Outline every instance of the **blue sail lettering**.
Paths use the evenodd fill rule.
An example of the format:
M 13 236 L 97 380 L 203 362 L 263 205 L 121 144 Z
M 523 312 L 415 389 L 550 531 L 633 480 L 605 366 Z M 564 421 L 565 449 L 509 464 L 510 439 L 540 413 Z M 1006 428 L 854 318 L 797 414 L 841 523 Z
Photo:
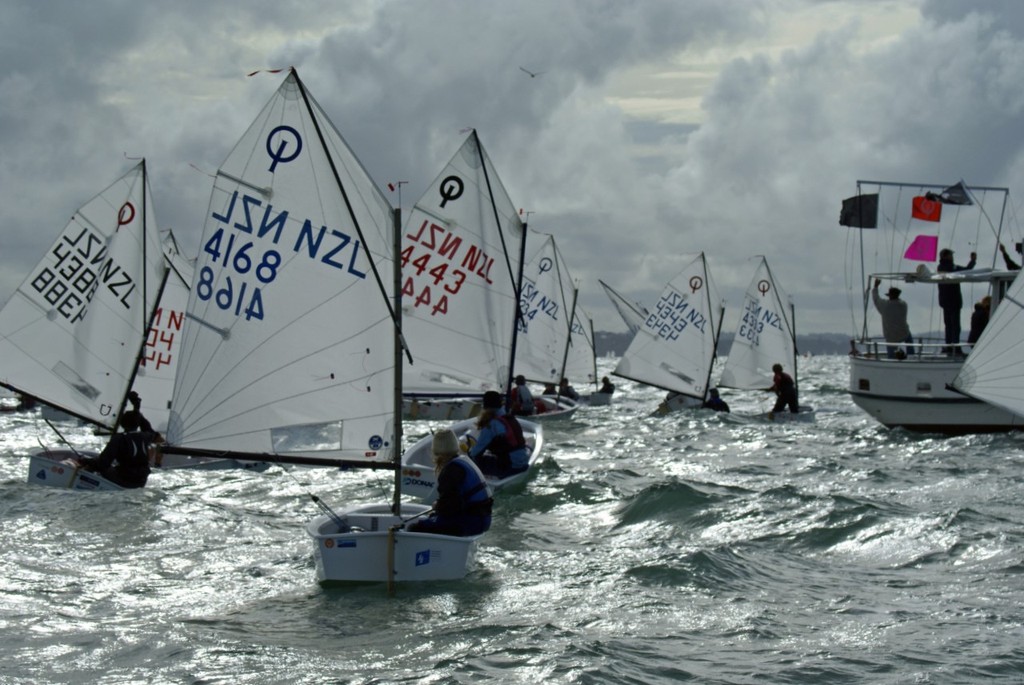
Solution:
M 276 246 L 279 242 L 281 233 L 287 221 L 289 215 L 288 211 L 283 211 L 279 213 L 271 218 L 271 213 L 273 209 L 272 205 L 267 205 L 256 237 L 262 238 L 273 229 L 274 233 L 272 241 Z
M 232 226 L 243 233 L 254 234 L 252 218 L 252 214 L 250 208 L 255 205 L 257 207 L 261 206 L 262 202 L 257 198 L 247 195 L 243 195 L 242 200 L 242 205 L 244 217 L 244 223 L 237 222 Z
M 225 215 L 221 215 L 214 211 L 211 215 L 214 219 L 221 223 L 228 224 L 233 213 L 234 207 L 238 196 L 238 192 L 236 189 L 233 193 Z
M 304 223 L 300 231 L 293 249 L 296 253 L 300 252 L 304 240 L 308 247 L 307 251 L 309 257 L 316 258 L 317 253 L 327 230 L 325 226 L 321 226 L 314 242 L 313 229 L 311 220 L 307 219 Z
M 324 263 L 339 269 L 346 269 L 346 265 L 333 259 L 337 255 L 347 246 L 351 243 L 353 248 L 347 267 L 347 272 L 360 278 L 365 278 L 367 273 L 357 270 L 355 266 L 360 250 L 360 242 L 357 240 L 353 241 L 351 237 L 346 234 L 336 230 L 331 230 L 330 234 L 338 238 L 339 242 L 336 247 L 325 254 L 321 260 Z
M 762 320 L 767 324 L 780 330 L 782 329 L 781 322 L 779 315 L 769 310 L 765 309 L 761 317 Z

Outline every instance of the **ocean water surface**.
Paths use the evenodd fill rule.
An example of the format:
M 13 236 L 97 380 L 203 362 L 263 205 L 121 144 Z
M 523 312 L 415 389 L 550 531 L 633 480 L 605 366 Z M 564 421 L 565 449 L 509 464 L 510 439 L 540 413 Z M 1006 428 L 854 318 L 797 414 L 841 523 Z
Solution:
M 318 513 L 310 493 L 338 508 L 348 502 L 389 499 L 392 479 L 385 473 L 273 467 L 262 473 L 235 471 L 155 471 L 146 490 L 117 493 L 66 492 L 27 484 L 28 450 L 56 439 L 37 414 L 0 414 L 0 594 L 0 683 L 945 683 L 1024 682 L 1024 434 L 944 437 L 884 429 L 856 408 L 846 395 L 847 358 L 825 356 L 800 360 L 801 401 L 817 409 L 814 423 L 770 423 L 754 417 L 770 408 L 770 395 L 723 390 L 734 414 L 693 411 L 650 417 L 663 392 L 620 379 L 612 406 L 581 408 L 571 420 L 546 424 L 545 458 L 537 475 L 519 491 L 501 492 L 474 571 L 464 581 L 400 586 L 392 597 L 383 585 L 320 587 L 304 525 Z M 88 427 L 59 426 L 75 445 L 102 447 Z M 440 424 L 410 422 L 405 427 L 409 443 Z M 615 360 L 602 359 L 598 375 L 609 372 Z

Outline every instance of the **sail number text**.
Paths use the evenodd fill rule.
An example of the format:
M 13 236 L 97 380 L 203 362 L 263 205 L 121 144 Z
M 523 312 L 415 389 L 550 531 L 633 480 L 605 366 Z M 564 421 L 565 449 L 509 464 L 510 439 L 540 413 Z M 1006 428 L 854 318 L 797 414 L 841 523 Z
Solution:
M 662 296 L 656 306 L 654 312 L 649 315 L 645 321 L 645 327 L 657 336 L 670 341 L 678 339 L 680 334 L 689 327 L 694 327 L 703 334 L 706 329 L 707 319 L 705 315 L 688 303 L 686 296 L 673 291 Z
M 444 227 L 424 219 L 418 229 L 405 235 L 405 245 L 401 251 L 402 283 L 402 295 L 412 299 L 414 308 L 425 307 L 432 316 L 448 314 L 449 309 L 449 296 L 456 297 L 467 280 L 493 285 L 490 274 L 495 259 L 474 244 L 464 245 L 464 240 Z
M 367 273 L 360 265 L 364 251 L 359 240 L 339 230 L 315 225 L 311 219 L 304 219 L 292 245 L 281 239 L 290 213 L 286 210 L 276 211 L 271 204 L 264 205 L 261 199 L 234 191 L 224 214 L 213 212 L 210 216 L 221 224 L 206 241 L 202 251 L 206 256 L 206 264 L 201 267 L 195 295 L 202 301 L 212 301 L 222 310 L 249 320 L 262 320 L 265 314 L 263 288 L 274 282 L 284 267 L 289 246 L 293 255 L 301 255 L 360 279 L 366 279 Z M 270 242 L 274 247 L 264 248 L 262 242 Z
M 750 297 L 746 299 L 744 313 L 737 334 L 739 338 L 747 341 L 754 346 L 759 345 L 759 338 L 766 325 L 782 331 L 781 320 L 778 314 L 763 306 Z

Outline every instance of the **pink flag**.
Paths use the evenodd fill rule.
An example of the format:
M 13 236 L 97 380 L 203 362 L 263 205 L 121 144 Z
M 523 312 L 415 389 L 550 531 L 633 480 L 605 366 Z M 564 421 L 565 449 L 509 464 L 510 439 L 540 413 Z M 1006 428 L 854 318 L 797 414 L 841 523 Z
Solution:
M 919 261 L 935 261 L 937 257 L 937 252 L 938 236 L 924 235 L 917 235 L 905 252 L 904 259 Z

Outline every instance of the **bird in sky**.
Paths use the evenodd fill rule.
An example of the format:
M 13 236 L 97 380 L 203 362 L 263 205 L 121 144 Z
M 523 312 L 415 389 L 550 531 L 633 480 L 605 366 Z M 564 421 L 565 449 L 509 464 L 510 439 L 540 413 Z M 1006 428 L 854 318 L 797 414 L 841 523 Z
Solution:
M 521 66 L 520 65 L 519 69 L 530 76 L 532 79 L 546 72 L 541 71 L 539 72 L 533 72 Z

